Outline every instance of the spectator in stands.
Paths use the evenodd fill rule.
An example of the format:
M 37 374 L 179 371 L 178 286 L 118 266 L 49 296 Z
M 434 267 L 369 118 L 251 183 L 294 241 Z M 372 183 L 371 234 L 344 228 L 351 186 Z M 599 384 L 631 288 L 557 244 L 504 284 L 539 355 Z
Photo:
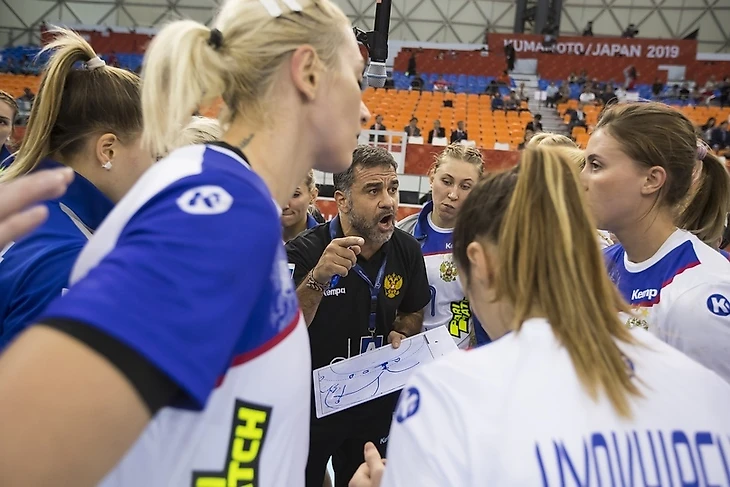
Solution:
M 414 51 L 411 51 L 410 56 L 408 62 L 406 73 L 405 72 L 406 76 L 415 76 L 417 73 L 417 63 L 416 56 Z
M 543 126 L 541 122 L 543 116 L 539 113 L 534 115 L 534 119 L 526 124 L 525 130 L 528 130 L 534 132 L 543 132 Z
M 714 117 L 710 117 L 705 124 L 700 127 L 700 134 L 701 138 L 711 146 L 710 142 L 712 136 L 712 132 L 716 127 L 716 120 Z
M 654 97 L 659 97 L 662 93 L 664 89 L 664 83 L 658 78 L 656 78 L 654 83 L 652 85 L 652 93 Z
M 630 23 L 622 34 L 622 37 L 627 38 L 634 38 L 639 32 L 638 28 L 632 23 Z
M 524 150 L 527 146 L 530 141 L 534 136 L 535 135 L 534 131 L 530 129 L 526 129 L 523 138 L 523 140 L 517 147 L 518 150 Z
M 711 75 L 706 82 L 703 88 L 702 87 L 702 92 L 708 96 L 712 96 L 718 85 L 715 79 L 715 76 Z
M 499 110 L 504 110 L 505 108 L 505 103 L 500 93 L 498 91 L 493 97 L 491 101 L 491 107 L 492 111 Z
M 576 83 L 578 79 L 575 73 L 573 72 L 571 72 L 568 77 L 567 80 L 567 82 L 571 84 Z
M 504 50 L 506 61 L 506 72 L 510 72 L 514 70 L 515 66 L 516 58 L 516 51 L 514 47 L 512 42 L 511 42 L 504 46 Z
M 32 107 L 32 105 L 35 99 L 35 95 L 29 87 L 25 87 L 23 95 L 20 96 L 18 100 L 22 102 L 27 103 Z
M 510 90 L 510 96 L 504 100 L 504 109 L 510 111 L 514 111 L 519 109 L 519 101 L 516 94 L 515 90 Z
M 8 146 L 11 141 L 16 118 L 18 113 L 18 105 L 11 95 L 3 91 L 0 91 L 0 171 L 12 163 L 12 154 Z
M 730 104 L 730 76 L 726 76 L 723 81 L 719 88 L 720 92 L 719 100 L 721 108 L 726 106 Z
M 529 102 L 529 97 L 525 87 L 525 83 L 521 82 L 517 91 L 516 95 L 519 102 Z
M 433 129 L 429 131 L 427 140 L 428 144 L 432 143 L 434 138 L 446 138 L 445 128 L 441 126 L 440 120 L 436 119 L 433 123 Z
M 446 92 L 449 90 L 449 86 L 448 82 L 446 82 L 442 75 L 439 75 L 436 81 L 434 82 L 433 87 L 434 91 Z
M 497 84 L 503 87 L 509 87 L 511 84 L 511 79 L 508 71 L 504 70 L 497 79 Z
M 730 132 L 728 132 L 728 120 L 723 120 L 718 127 L 716 127 L 710 131 L 710 139 L 709 143 L 713 150 L 717 151 L 722 150 L 730 146 Z
M 580 85 L 585 85 L 589 80 L 589 78 L 586 70 L 581 70 L 581 71 L 577 79 L 577 83 Z
M 463 140 L 468 140 L 468 135 L 465 129 L 464 122 L 462 121 L 458 121 L 456 130 L 452 131 L 450 140 L 451 144 L 460 142 Z
M 631 91 L 635 89 L 638 76 L 638 73 L 634 65 L 630 65 L 624 69 L 623 73 L 625 78 L 624 89 L 627 91 Z
M 409 137 L 421 137 L 421 132 L 418 126 L 418 120 L 416 117 L 412 117 L 408 125 L 404 128 L 404 132 L 406 132 Z
M 419 75 L 415 75 L 411 81 L 410 88 L 411 89 L 419 90 L 419 91 L 423 89 L 425 82 L 423 78 Z
M 386 131 L 387 127 L 383 123 L 383 119 L 382 115 L 378 114 L 375 118 L 375 123 L 371 125 L 370 130 L 375 131 Z M 378 142 L 387 142 L 387 139 L 385 135 L 378 135 Z M 371 135 L 370 140 L 371 142 L 375 140 L 375 135 Z
M 550 82 L 549 86 L 545 89 L 545 97 L 546 95 L 545 102 L 546 106 L 553 108 L 559 99 L 559 93 L 560 89 L 554 82 Z
M 690 91 L 688 83 L 684 82 L 686 83 L 683 83 L 679 91 L 679 99 L 685 101 L 689 99 L 690 95 Z
M 495 96 L 498 92 L 499 94 L 499 85 L 496 79 L 492 79 L 489 83 L 485 90 L 486 95 Z
M 596 96 L 591 89 L 590 86 L 586 85 L 583 90 L 583 91 L 579 97 L 579 102 L 585 105 L 590 105 L 595 103 Z
M 319 192 L 315 181 L 313 169 L 310 171 L 302 182 L 297 188 L 285 207 L 282 208 L 281 220 L 283 239 L 285 243 L 293 239 L 302 232 L 319 224 L 309 210 L 314 207 Z
M 570 100 L 571 90 L 570 92 L 570 87 L 568 83 L 564 83 L 560 86 L 559 93 L 559 97 L 557 101 L 557 103 L 564 103 Z
M 4 289 L 0 302 L 2 329 L 0 333 L 0 349 L 4 347 L 56 298 L 67 285 L 72 267 L 84 245 L 113 207 L 152 163 L 152 157 L 140 147 L 142 120 L 138 78 L 127 71 L 106 66 L 84 39 L 75 33 L 61 30 L 47 49 L 53 53 L 46 70 L 33 112 L 15 161 L 0 174 L 0 181 L 7 182 L 37 170 L 69 166 L 77 173 L 67 192 L 59 201 L 48 202 L 49 220 L 25 239 L 16 243 L 3 254 L 3 262 L 0 268 L 0 288 Z M 75 62 L 85 62 L 86 69 L 72 69 Z
M 569 109 L 564 113 L 570 116 L 569 127 L 569 133 L 572 133 L 573 128 L 577 126 L 587 127 L 586 115 L 583 109 L 583 104 L 579 103 L 576 109 Z
M 584 36 L 593 36 L 593 21 L 588 21 L 584 30 L 582 34 Z
M 600 96 L 600 101 L 603 105 L 607 105 L 611 102 L 616 99 L 616 94 L 612 85 L 608 83 Z

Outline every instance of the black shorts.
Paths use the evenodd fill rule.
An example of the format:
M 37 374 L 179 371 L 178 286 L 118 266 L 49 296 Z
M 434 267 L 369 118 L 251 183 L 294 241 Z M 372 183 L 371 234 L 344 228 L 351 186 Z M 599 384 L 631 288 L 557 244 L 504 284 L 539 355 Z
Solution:
M 334 487 L 346 487 L 354 473 L 364 460 L 363 453 L 364 445 L 369 441 L 373 442 L 380 452 L 381 456 L 385 457 L 392 416 L 399 396 L 399 391 L 363 404 L 317 420 L 313 407 L 310 428 L 309 454 L 306 472 L 306 487 L 322 487 L 328 459 L 332 457 L 335 474 Z

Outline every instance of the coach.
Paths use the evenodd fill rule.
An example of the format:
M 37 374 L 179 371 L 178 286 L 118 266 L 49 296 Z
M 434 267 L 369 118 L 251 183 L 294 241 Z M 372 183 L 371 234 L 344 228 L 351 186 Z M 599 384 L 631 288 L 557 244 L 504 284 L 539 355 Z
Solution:
M 287 252 L 303 314 L 309 327 L 313 369 L 325 366 L 338 359 L 347 358 L 390 343 L 397 348 L 402 338 L 419 333 L 422 327 L 423 310 L 431 298 L 420 246 L 414 238 L 395 227 L 398 198 L 397 164 L 387 150 L 369 146 L 360 146 L 354 151 L 351 168 L 334 176 L 335 196 L 339 214 L 332 221 L 306 231 L 287 244 Z M 332 455 L 336 486 L 346 486 L 362 460 L 363 445 L 372 440 L 384 454 L 393 410 L 398 396 L 394 393 L 317 420 L 312 407 L 309 458 L 307 468 L 307 487 L 321 487 L 328 458 Z

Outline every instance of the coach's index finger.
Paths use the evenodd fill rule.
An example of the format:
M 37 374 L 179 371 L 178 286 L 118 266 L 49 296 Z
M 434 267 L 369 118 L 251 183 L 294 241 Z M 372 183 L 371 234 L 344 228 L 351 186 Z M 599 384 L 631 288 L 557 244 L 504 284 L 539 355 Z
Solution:
M 69 168 L 57 169 L 37 172 L 0 185 L 0 220 L 7 218 L 24 209 L 48 199 L 54 199 L 64 194 L 74 175 L 73 170 Z
M 346 237 L 339 238 L 332 240 L 332 242 L 342 247 L 347 248 L 355 246 L 361 247 L 364 243 L 364 239 L 362 237 L 354 236 Z

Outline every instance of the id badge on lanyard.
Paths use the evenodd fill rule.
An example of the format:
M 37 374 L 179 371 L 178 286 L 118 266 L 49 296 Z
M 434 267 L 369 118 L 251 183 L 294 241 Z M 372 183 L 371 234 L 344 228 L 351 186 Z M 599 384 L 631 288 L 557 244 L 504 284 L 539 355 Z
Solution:
M 368 329 L 370 336 L 361 337 L 360 342 L 360 354 L 382 346 L 384 341 L 383 335 L 375 335 L 377 326 L 376 322 L 378 297 L 384 281 L 387 262 L 387 255 L 383 260 L 379 269 L 374 284 L 370 279 L 359 264 L 355 264 L 352 269 L 369 286 L 370 299 Z M 336 239 L 337 229 L 339 225 L 339 218 L 337 215 L 330 223 L 330 235 L 331 239 Z

